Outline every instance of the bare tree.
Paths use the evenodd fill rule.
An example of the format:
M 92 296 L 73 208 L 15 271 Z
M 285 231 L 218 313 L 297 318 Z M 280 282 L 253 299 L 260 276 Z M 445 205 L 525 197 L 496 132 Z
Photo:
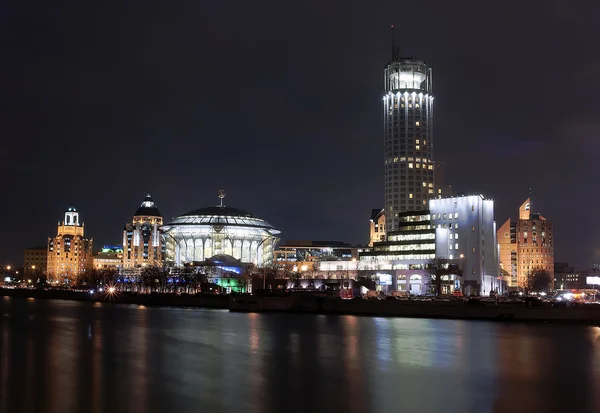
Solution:
M 546 292 L 550 290 L 552 286 L 552 278 L 549 272 L 544 269 L 540 268 L 535 268 L 529 272 L 525 281 L 526 290 L 529 291 L 542 292 Z
M 426 267 L 430 275 L 429 280 L 425 281 L 426 291 L 440 297 L 441 293 L 442 279 L 441 280 L 442 270 L 441 264 L 439 259 L 431 259 L 427 262 Z

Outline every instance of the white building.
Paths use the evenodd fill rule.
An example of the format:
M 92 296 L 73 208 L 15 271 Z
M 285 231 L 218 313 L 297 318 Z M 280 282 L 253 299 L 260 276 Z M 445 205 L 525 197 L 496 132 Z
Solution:
M 498 246 L 496 236 L 496 225 L 494 221 L 494 201 L 485 199 L 479 195 L 435 199 L 429 200 L 429 210 L 423 211 L 398 213 L 399 219 L 396 230 L 388 233 L 386 241 L 374 243 L 372 248 L 359 249 L 359 262 L 345 262 L 341 261 L 320 263 L 318 271 L 369 271 L 376 275 L 380 271 L 395 271 L 391 286 L 392 290 L 401 290 L 416 294 L 428 293 L 432 265 L 437 266 L 442 272 L 442 293 L 449 293 L 456 287 L 468 295 L 475 293 L 488 296 L 492 291 L 503 292 L 499 274 Z
M 501 290 L 501 283 L 499 279 L 499 263 L 498 246 L 494 216 L 494 201 L 487 199 L 480 195 L 472 195 L 429 200 L 429 206 L 432 226 L 436 227 L 436 258 L 460 260 L 463 271 L 462 281 L 464 293 L 477 292 L 483 295 L 488 295 L 492 291 Z

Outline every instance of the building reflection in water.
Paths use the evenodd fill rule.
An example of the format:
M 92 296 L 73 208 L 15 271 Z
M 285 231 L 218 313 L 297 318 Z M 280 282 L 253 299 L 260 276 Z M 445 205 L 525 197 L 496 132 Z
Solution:
M 260 413 L 326 411 L 360 412 L 379 411 L 452 411 L 510 413 L 517 411 L 568 411 L 599 412 L 600 347 L 598 327 L 575 327 L 436 320 L 319 316 L 296 314 L 241 314 L 219 311 L 101 305 L 43 300 L 1 300 L 0 312 L 0 412 L 86 413 L 207 411 Z

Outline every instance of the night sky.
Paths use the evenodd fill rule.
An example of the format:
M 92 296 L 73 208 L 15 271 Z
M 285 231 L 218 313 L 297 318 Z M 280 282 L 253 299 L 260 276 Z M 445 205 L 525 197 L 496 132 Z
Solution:
M 583 268 L 591 266 L 594 250 L 600 243 L 600 222 L 597 218 L 598 140 L 600 133 L 600 51 L 598 47 L 600 3 L 593 1 L 509 1 L 490 3 L 475 1 L 261 1 L 259 7 L 252 2 L 148 1 L 56 2 L 32 0 L 2 4 L 1 14 L 0 115 L 2 189 L 0 247 L 0 263 L 22 263 L 22 248 L 45 244 L 70 203 L 77 207 L 96 248 L 122 242 L 122 229 L 149 191 L 166 219 L 196 208 L 217 205 L 217 189 L 227 190 L 226 204 L 256 213 L 282 230 L 284 239 L 338 240 L 353 243 L 367 243 L 370 209 L 383 206 L 382 75 L 391 53 L 389 24 L 394 24 L 401 54 L 426 60 L 433 68 L 435 103 L 435 159 L 446 161 L 446 181 L 461 193 L 481 193 L 496 200 L 497 225 L 512 217 L 533 187 L 533 208 L 555 222 L 556 259 Z

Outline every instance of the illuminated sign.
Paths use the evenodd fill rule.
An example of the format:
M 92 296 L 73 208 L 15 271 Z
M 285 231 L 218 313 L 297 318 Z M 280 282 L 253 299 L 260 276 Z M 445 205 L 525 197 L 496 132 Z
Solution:
M 586 277 L 586 283 L 589 285 L 600 285 L 600 276 L 590 276 Z
M 379 284 L 382 285 L 392 285 L 392 278 L 391 274 L 379 273 L 377 275 L 379 279 Z

